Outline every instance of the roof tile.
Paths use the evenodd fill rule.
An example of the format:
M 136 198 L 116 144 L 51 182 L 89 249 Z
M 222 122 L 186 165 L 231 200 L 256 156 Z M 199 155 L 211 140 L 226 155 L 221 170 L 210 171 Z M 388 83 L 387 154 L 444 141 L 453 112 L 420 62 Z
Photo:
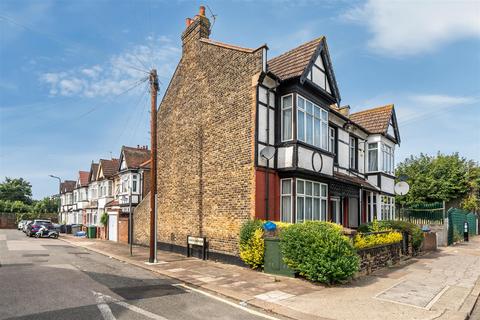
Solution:
M 391 119 L 394 106 L 392 104 L 383 106 L 365 110 L 358 112 L 350 114 L 350 120 L 358 124 L 369 131 L 370 133 L 379 134 L 384 134 L 387 132 L 390 119 Z
M 296 77 L 301 76 L 308 65 L 311 59 L 313 54 L 324 37 L 322 36 L 318 38 L 303 44 L 287 52 L 269 60 L 268 63 L 269 70 L 272 72 L 282 80 L 285 80 Z

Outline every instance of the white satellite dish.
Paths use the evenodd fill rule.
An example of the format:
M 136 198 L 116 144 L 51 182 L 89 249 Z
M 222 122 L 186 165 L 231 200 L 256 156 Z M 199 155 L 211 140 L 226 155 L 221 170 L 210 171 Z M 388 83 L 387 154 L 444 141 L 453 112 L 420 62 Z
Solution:
M 409 191 L 410 188 L 408 183 L 404 181 L 399 181 L 401 182 L 396 183 L 394 187 L 394 190 L 397 195 L 406 195 Z
M 275 154 L 275 148 L 271 146 L 265 146 L 260 152 L 260 156 L 268 160 L 272 159 Z

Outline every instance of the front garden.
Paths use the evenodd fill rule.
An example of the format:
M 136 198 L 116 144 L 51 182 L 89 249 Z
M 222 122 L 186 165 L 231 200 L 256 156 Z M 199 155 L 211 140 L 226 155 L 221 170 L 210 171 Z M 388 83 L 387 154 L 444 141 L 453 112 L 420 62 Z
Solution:
M 332 284 L 347 281 L 359 273 L 367 274 L 384 267 L 397 263 L 402 255 L 411 254 L 420 248 L 423 237 L 421 229 L 417 226 L 411 223 L 400 221 L 388 221 L 374 222 L 360 226 L 357 232 L 351 232 L 340 225 L 329 222 L 313 221 L 296 224 L 269 222 L 257 220 L 249 220 L 244 223 L 240 232 L 240 258 L 253 269 L 263 270 L 266 262 L 270 267 L 273 247 L 265 245 L 274 242 L 279 242 L 279 251 L 272 254 L 280 257 L 279 268 L 288 269 L 289 272 L 314 282 Z M 410 250 L 405 250 L 405 243 L 409 243 Z M 270 272 L 269 268 L 265 268 L 265 272 Z

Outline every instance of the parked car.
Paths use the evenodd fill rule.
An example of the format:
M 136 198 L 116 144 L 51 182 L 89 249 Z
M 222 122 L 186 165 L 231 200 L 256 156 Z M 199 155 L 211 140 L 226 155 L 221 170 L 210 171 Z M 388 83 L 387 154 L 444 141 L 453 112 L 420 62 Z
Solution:
M 54 227 L 50 220 L 34 220 L 32 223 L 27 226 L 26 235 L 30 237 L 34 236 L 43 224 L 47 229 L 54 229 Z
M 32 223 L 34 221 L 30 220 L 26 220 L 24 224 L 23 225 L 22 230 L 25 234 L 28 226 L 28 225 Z
M 26 220 L 22 220 L 18 222 L 17 229 L 19 230 L 23 230 L 23 227 L 26 222 Z

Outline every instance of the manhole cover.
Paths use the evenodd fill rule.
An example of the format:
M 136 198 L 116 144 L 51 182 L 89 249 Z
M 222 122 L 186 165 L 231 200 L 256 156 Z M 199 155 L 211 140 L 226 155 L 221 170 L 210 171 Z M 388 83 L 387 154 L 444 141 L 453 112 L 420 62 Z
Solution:
M 127 300 L 133 300 L 149 298 L 159 297 L 163 296 L 181 294 L 186 292 L 182 289 L 175 286 L 164 284 L 159 285 L 141 286 L 136 287 L 132 287 L 112 288 L 110 289 L 118 295 Z

